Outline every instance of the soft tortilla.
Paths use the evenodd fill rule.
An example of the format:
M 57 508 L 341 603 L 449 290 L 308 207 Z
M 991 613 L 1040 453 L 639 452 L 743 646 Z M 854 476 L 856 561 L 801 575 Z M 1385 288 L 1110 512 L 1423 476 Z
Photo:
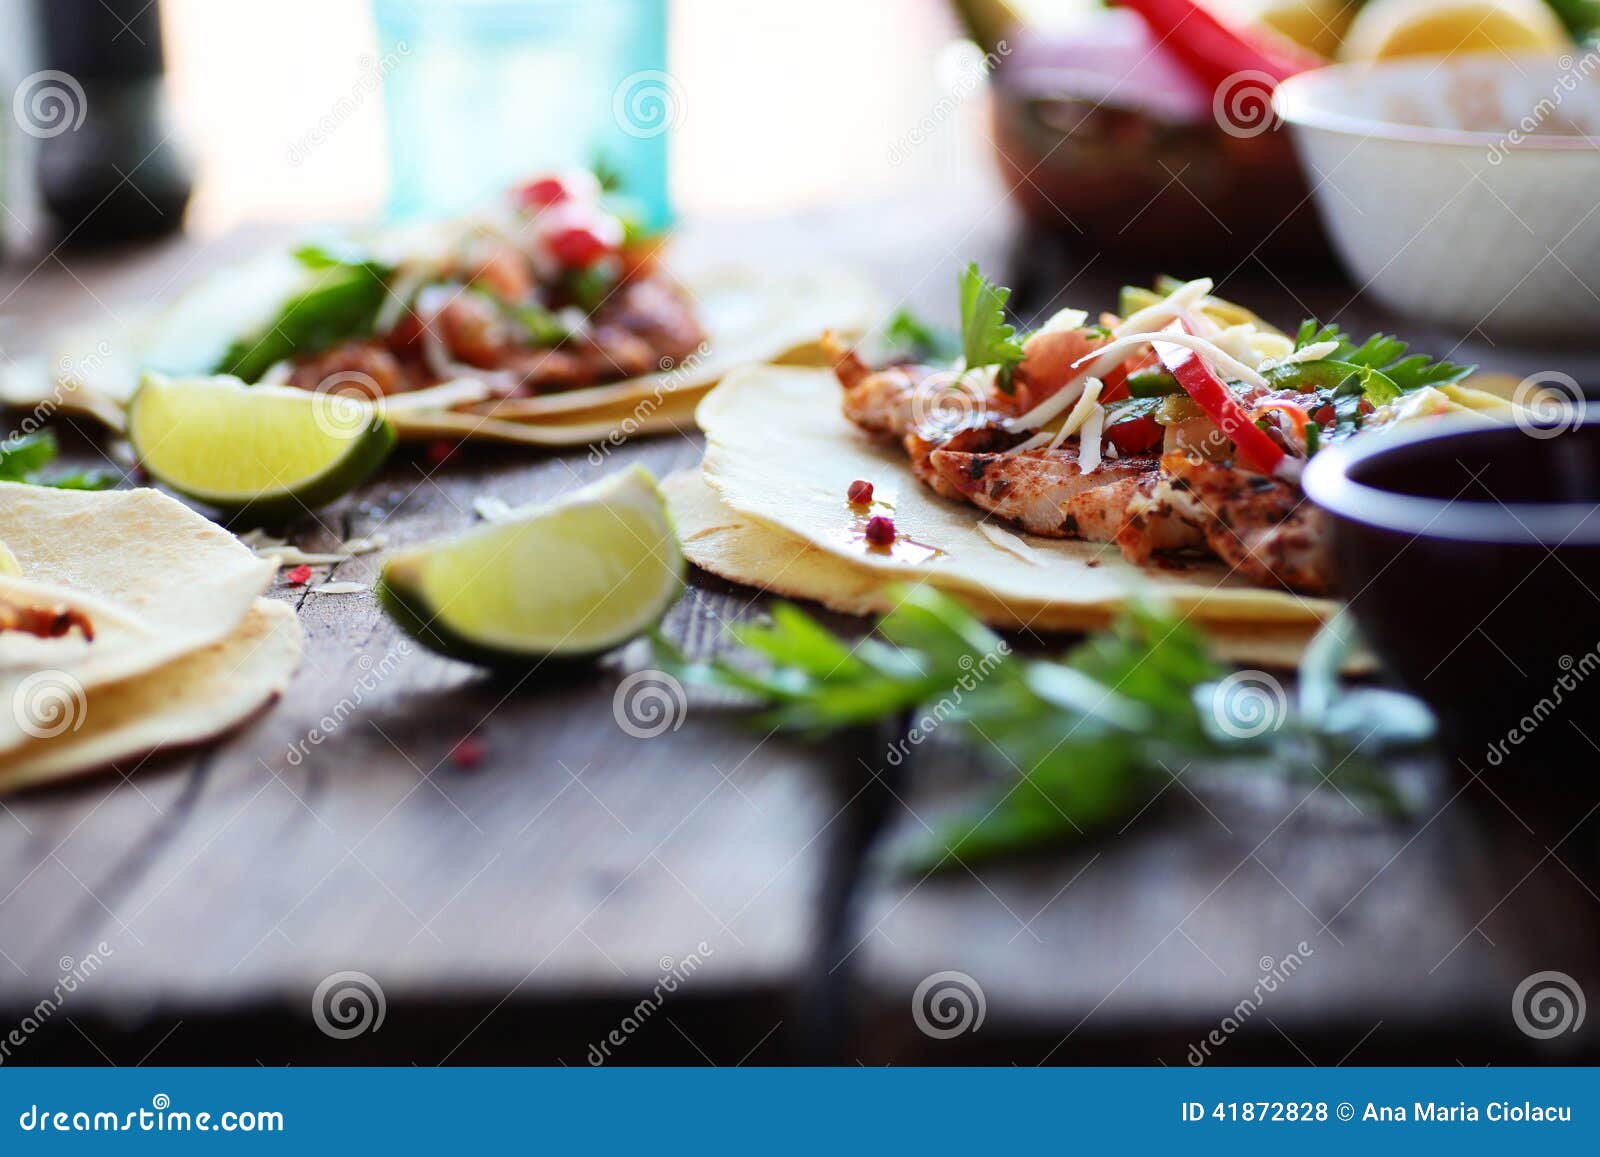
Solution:
M 520 424 L 542 424 L 601 411 L 698 398 L 735 366 L 799 356 L 814 362 L 815 339 L 825 328 L 856 336 L 870 327 L 880 313 L 881 297 L 861 280 L 831 271 L 763 272 L 723 269 L 685 275 L 681 280 L 693 296 L 708 340 L 704 348 L 673 369 L 625 381 L 533 398 L 465 404 L 439 414 L 471 413 Z M 0 402 L 13 407 L 85 415 L 120 432 L 125 428 L 124 410 L 145 369 L 177 376 L 210 372 L 235 336 L 263 324 L 292 289 L 308 276 L 287 254 L 269 254 L 205 277 L 170 306 L 117 335 L 85 326 L 64 332 L 47 354 L 19 360 L 0 371 Z M 494 440 L 542 445 L 571 445 L 593 440 L 559 429 L 552 438 L 520 437 L 500 425 L 466 425 L 451 420 L 436 428 L 439 434 L 455 432 Z M 426 411 L 396 405 L 402 436 L 427 437 Z M 675 424 L 651 418 L 642 432 L 655 432 Z
M 99 687 L 87 693 L 77 727 L 66 726 L 57 734 L 44 736 L 0 760 L 0 793 L 55 782 L 127 760 L 138 760 L 160 749 L 197 744 L 229 731 L 281 694 L 301 661 L 303 634 L 293 609 L 285 603 L 257 598 L 235 630 L 225 638 L 134 678 Z
M 705 479 L 729 508 L 877 575 L 880 580 L 928 581 L 945 590 L 979 595 L 1005 605 L 1052 607 L 1060 618 L 1106 619 L 1133 598 L 1160 599 L 1180 613 L 1206 623 L 1313 627 L 1336 610 L 1335 602 L 1255 586 L 1216 562 L 1196 562 L 1179 569 L 1131 566 L 1112 545 L 1043 538 L 1011 532 L 972 506 L 939 498 L 913 477 L 899 448 L 871 440 L 845 420 L 840 411 L 840 389 L 830 371 L 776 367 L 751 367 L 732 374 L 701 403 L 696 417 L 708 440 L 703 466 Z M 899 538 L 890 552 L 868 547 L 863 536 L 865 517 L 846 502 L 845 492 L 855 478 L 873 482 L 877 498 L 891 507 Z
M 13 483 L 0 483 L 0 539 L 9 547 L 26 579 L 6 579 L 11 584 L 48 584 L 70 601 L 105 604 L 98 613 L 90 607 L 91 621 L 105 620 L 110 628 L 89 644 L 74 634 L 55 640 L 7 639 L 0 651 L 0 702 L 15 704 L 24 681 L 42 671 L 56 672 L 83 692 L 149 671 L 230 634 L 275 575 L 275 563 L 258 557 L 229 533 L 173 499 L 151 489 L 103 492 L 70 491 Z M 0 710 L 0 754 L 29 743 L 25 712 Z
M 702 569 L 724 579 L 786 597 L 811 600 L 833 611 L 856 615 L 881 615 L 894 609 L 893 588 L 879 573 L 729 509 L 696 469 L 671 474 L 660 483 L 686 558 Z M 1217 656 L 1238 664 L 1280 668 L 1296 667 L 1316 629 L 1314 624 L 1200 623 Z M 953 592 L 974 614 L 993 627 L 1041 632 L 1084 632 L 1108 627 L 1113 616 L 1068 604 L 1008 602 L 968 591 Z M 1362 655 L 1346 666 L 1351 673 L 1371 670 L 1371 661 Z
M 400 439 L 410 441 L 465 438 L 501 443 L 553 447 L 617 445 L 634 437 L 694 428 L 694 411 L 705 391 L 699 390 L 687 395 L 664 395 L 658 403 L 652 398 L 571 413 L 555 414 L 534 421 L 513 421 L 471 413 L 434 410 L 417 411 L 389 407 L 387 414 Z

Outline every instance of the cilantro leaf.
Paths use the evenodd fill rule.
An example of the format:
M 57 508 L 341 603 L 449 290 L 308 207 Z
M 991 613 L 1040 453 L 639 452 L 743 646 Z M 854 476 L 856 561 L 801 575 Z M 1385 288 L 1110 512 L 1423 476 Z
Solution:
M 226 351 L 213 372 L 231 374 L 247 382 L 257 382 L 272 365 L 296 355 L 319 351 L 340 341 L 369 334 L 386 297 L 388 280 L 393 276 L 394 269 L 351 247 L 307 244 L 293 251 L 295 259 L 317 275 L 312 285 L 290 296 L 266 325 L 238 337 Z
M 918 317 L 909 310 L 902 308 L 891 317 L 884 327 L 884 337 L 896 357 L 911 361 L 929 361 L 950 362 L 962 353 L 962 342 L 953 334 Z
M 1462 366 L 1446 361 L 1435 361 L 1423 354 L 1410 354 L 1407 342 L 1381 333 L 1373 335 L 1358 345 L 1338 327 L 1308 319 L 1301 324 L 1295 339 L 1296 351 L 1322 342 L 1337 342 L 1337 348 L 1318 362 L 1302 363 L 1304 370 L 1296 371 L 1294 366 L 1282 368 L 1311 377 L 1325 374 L 1328 365 L 1353 368 L 1367 398 L 1373 405 L 1382 405 L 1414 390 L 1459 382 L 1475 371 L 1475 365 Z
M 1600 0 L 1548 0 L 1549 4 L 1575 41 L 1580 44 L 1600 38 Z
M 1279 778 L 1314 775 L 1313 767 L 1337 767 L 1340 787 L 1392 808 L 1403 803 L 1381 770 L 1353 757 L 1426 740 L 1432 720 L 1418 702 L 1398 693 L 1366 689 L 1346 694 L 1336 681 L 1343 637 L 1310 649 L 1300 708 L 1290 713 L 1286 696 L 1280 726 L 1246 735 L 1216 726 L 1221 673 L 1198 632 L 1167 612 L 1134 605 L 1106 632 L 1093 636 L 1059 660 L 1021 657 L 955 600 L 926 586 L 896 593 L 896 609 L 879 620 L 875 637 L 847 643 L 793 606 L 778 604 L 769 623 L 736 628 L 737 650 L 707 662 L 690 661 L 658 635 L 655 660 L 690 687 L 712 690 L 755 712 L 758 723 L 818 738 L 909 715 L 924 732 L 937 725 L 980 756 L 998 753 L 991 769 L 1011 778 L 940 819 L 928 835 L 914 837 L 897 858 L 904 867 L 924 870 L 1083 836 L 1137 816 L 1190 764 L 1225 761 L 1231 775 L 1247 770 Z
M 58 448 L 54 435 L 48 430 L 29 434 L 10 436 L 0 441 L 0 481 L 18 482 L 64 489 L 85 490 L 101 490 L 113 487 L 119 479 L 113 472 L 101 470 L 80 471 L 48 478 L 41 472 L 57 458 Z
M 960 282 L 962 352 L 968 369 L 992 365 L 999 366 L 1001 387 L 1007 389 L 1012 369 L 1023 359 L 1023 347 L 1014 327 L 1006 321 L 1006 305 L 1011 295 L 1010 289 L 998 286 L 983 276 L 974 261 L 961 273 Z

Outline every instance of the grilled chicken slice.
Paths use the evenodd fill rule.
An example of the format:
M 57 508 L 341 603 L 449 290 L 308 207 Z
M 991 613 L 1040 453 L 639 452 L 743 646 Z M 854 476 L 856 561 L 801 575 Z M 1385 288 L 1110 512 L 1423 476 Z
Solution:
M 1231 466 L 1195 460 L 1182 453 L 1168 453 L 1160 462 L 1171 479 L 1158 485 L 1152 499 L 1167 505 L 1200 530 L 1209 549 L 1244 576 L 1264 586 L 1283 586 L 1307 594 L 1327 594 L 1332 588 L 1332 566 L 1327 550 L 1328 537 L 1322 514 L 1295 485 Z
M 1142 513 L 1137 528 L 1130 527 L 1130 513 L 1160 480 L 1160 462 L 1152 454 L 1132 455 L 1106 461 L 1088 475 L 1080 471 L 1077 446 L 1012 454 L 968 450 L 960 445 L 935 450 L 929 458 L 944 480 L 982 509 L 1014 521 L 1031 534 L 1106 542 L 1118 540 L 1119 535 L 1137 535 L 1147 543 L 1147 551 L 1186 549 L 1203 544 L 1199 531 L 1169 511 L 1166 517 Z

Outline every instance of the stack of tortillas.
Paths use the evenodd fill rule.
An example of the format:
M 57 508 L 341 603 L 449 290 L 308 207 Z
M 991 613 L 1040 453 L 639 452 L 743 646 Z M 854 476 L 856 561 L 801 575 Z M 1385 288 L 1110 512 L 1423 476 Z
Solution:
M 0 538 L 10 550 L 18 573 L 0 576 L 0 602 L 16 607 L 64 606 L 84 615 L 94 629 L 92 642 L 75 629 L 52 639 L 17 630 L 0 631 L 0 793 L 115 766 L 126 775 L 154 751 L 206 741 L 239 724 L 281 693 L 301 660 L 301 629 L 290 606 L 260 597 L 274 576 L 275 566 L 184 505 L 154 490 L 84 492 L 0 482 Z
M 1084 631 L 1102 628 L 1135 599 L 1163 603 L 1205 632 L 1220 656 L 1245 664 L 1291 667 L 1337 603 L 1253 585 L 1215 561 L 1196 560 L 1177 568 L 1133 566 L 1110 544 L 1035 537 L 1016 532 L 970 505 L 942 499 L 915 479 L 898 447 L 870 439 L 842 417 L 838 384 L 829 370 L 762 366 L 738 370 L 706 397 L 696 415 L 708 443 L 701 469 L 667 477 L 662 486 L 687 559 L 711 573 L 785 596 L 807 598 L 848 614 L 879 614 L 892 610 L 900 584 L 927 582 L 961 599 L 974 613 L 994 626 L 1042 631 Z M 847 502 L 847 490 L 855 479 L 873 483 L 877 502 L 871 512 L 892 514 L 898 536 L 894 550 L 874 549 L 863 537 L 864 513 Z

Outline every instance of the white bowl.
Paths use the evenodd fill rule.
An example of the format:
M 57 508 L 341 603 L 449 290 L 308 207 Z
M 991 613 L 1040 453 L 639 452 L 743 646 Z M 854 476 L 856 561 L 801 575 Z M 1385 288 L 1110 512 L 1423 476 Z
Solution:
M 1584 56 L 1506 58 L 1498 55 L 1337 65 L 1297 76 L 1279 86 L 1274 106 L 1291 131 L 1323 222 L 1344 262 L 1363 289 L 1397 311 L 1498 337 L 1593 337 L 1600 328 L 1600 52 Z

